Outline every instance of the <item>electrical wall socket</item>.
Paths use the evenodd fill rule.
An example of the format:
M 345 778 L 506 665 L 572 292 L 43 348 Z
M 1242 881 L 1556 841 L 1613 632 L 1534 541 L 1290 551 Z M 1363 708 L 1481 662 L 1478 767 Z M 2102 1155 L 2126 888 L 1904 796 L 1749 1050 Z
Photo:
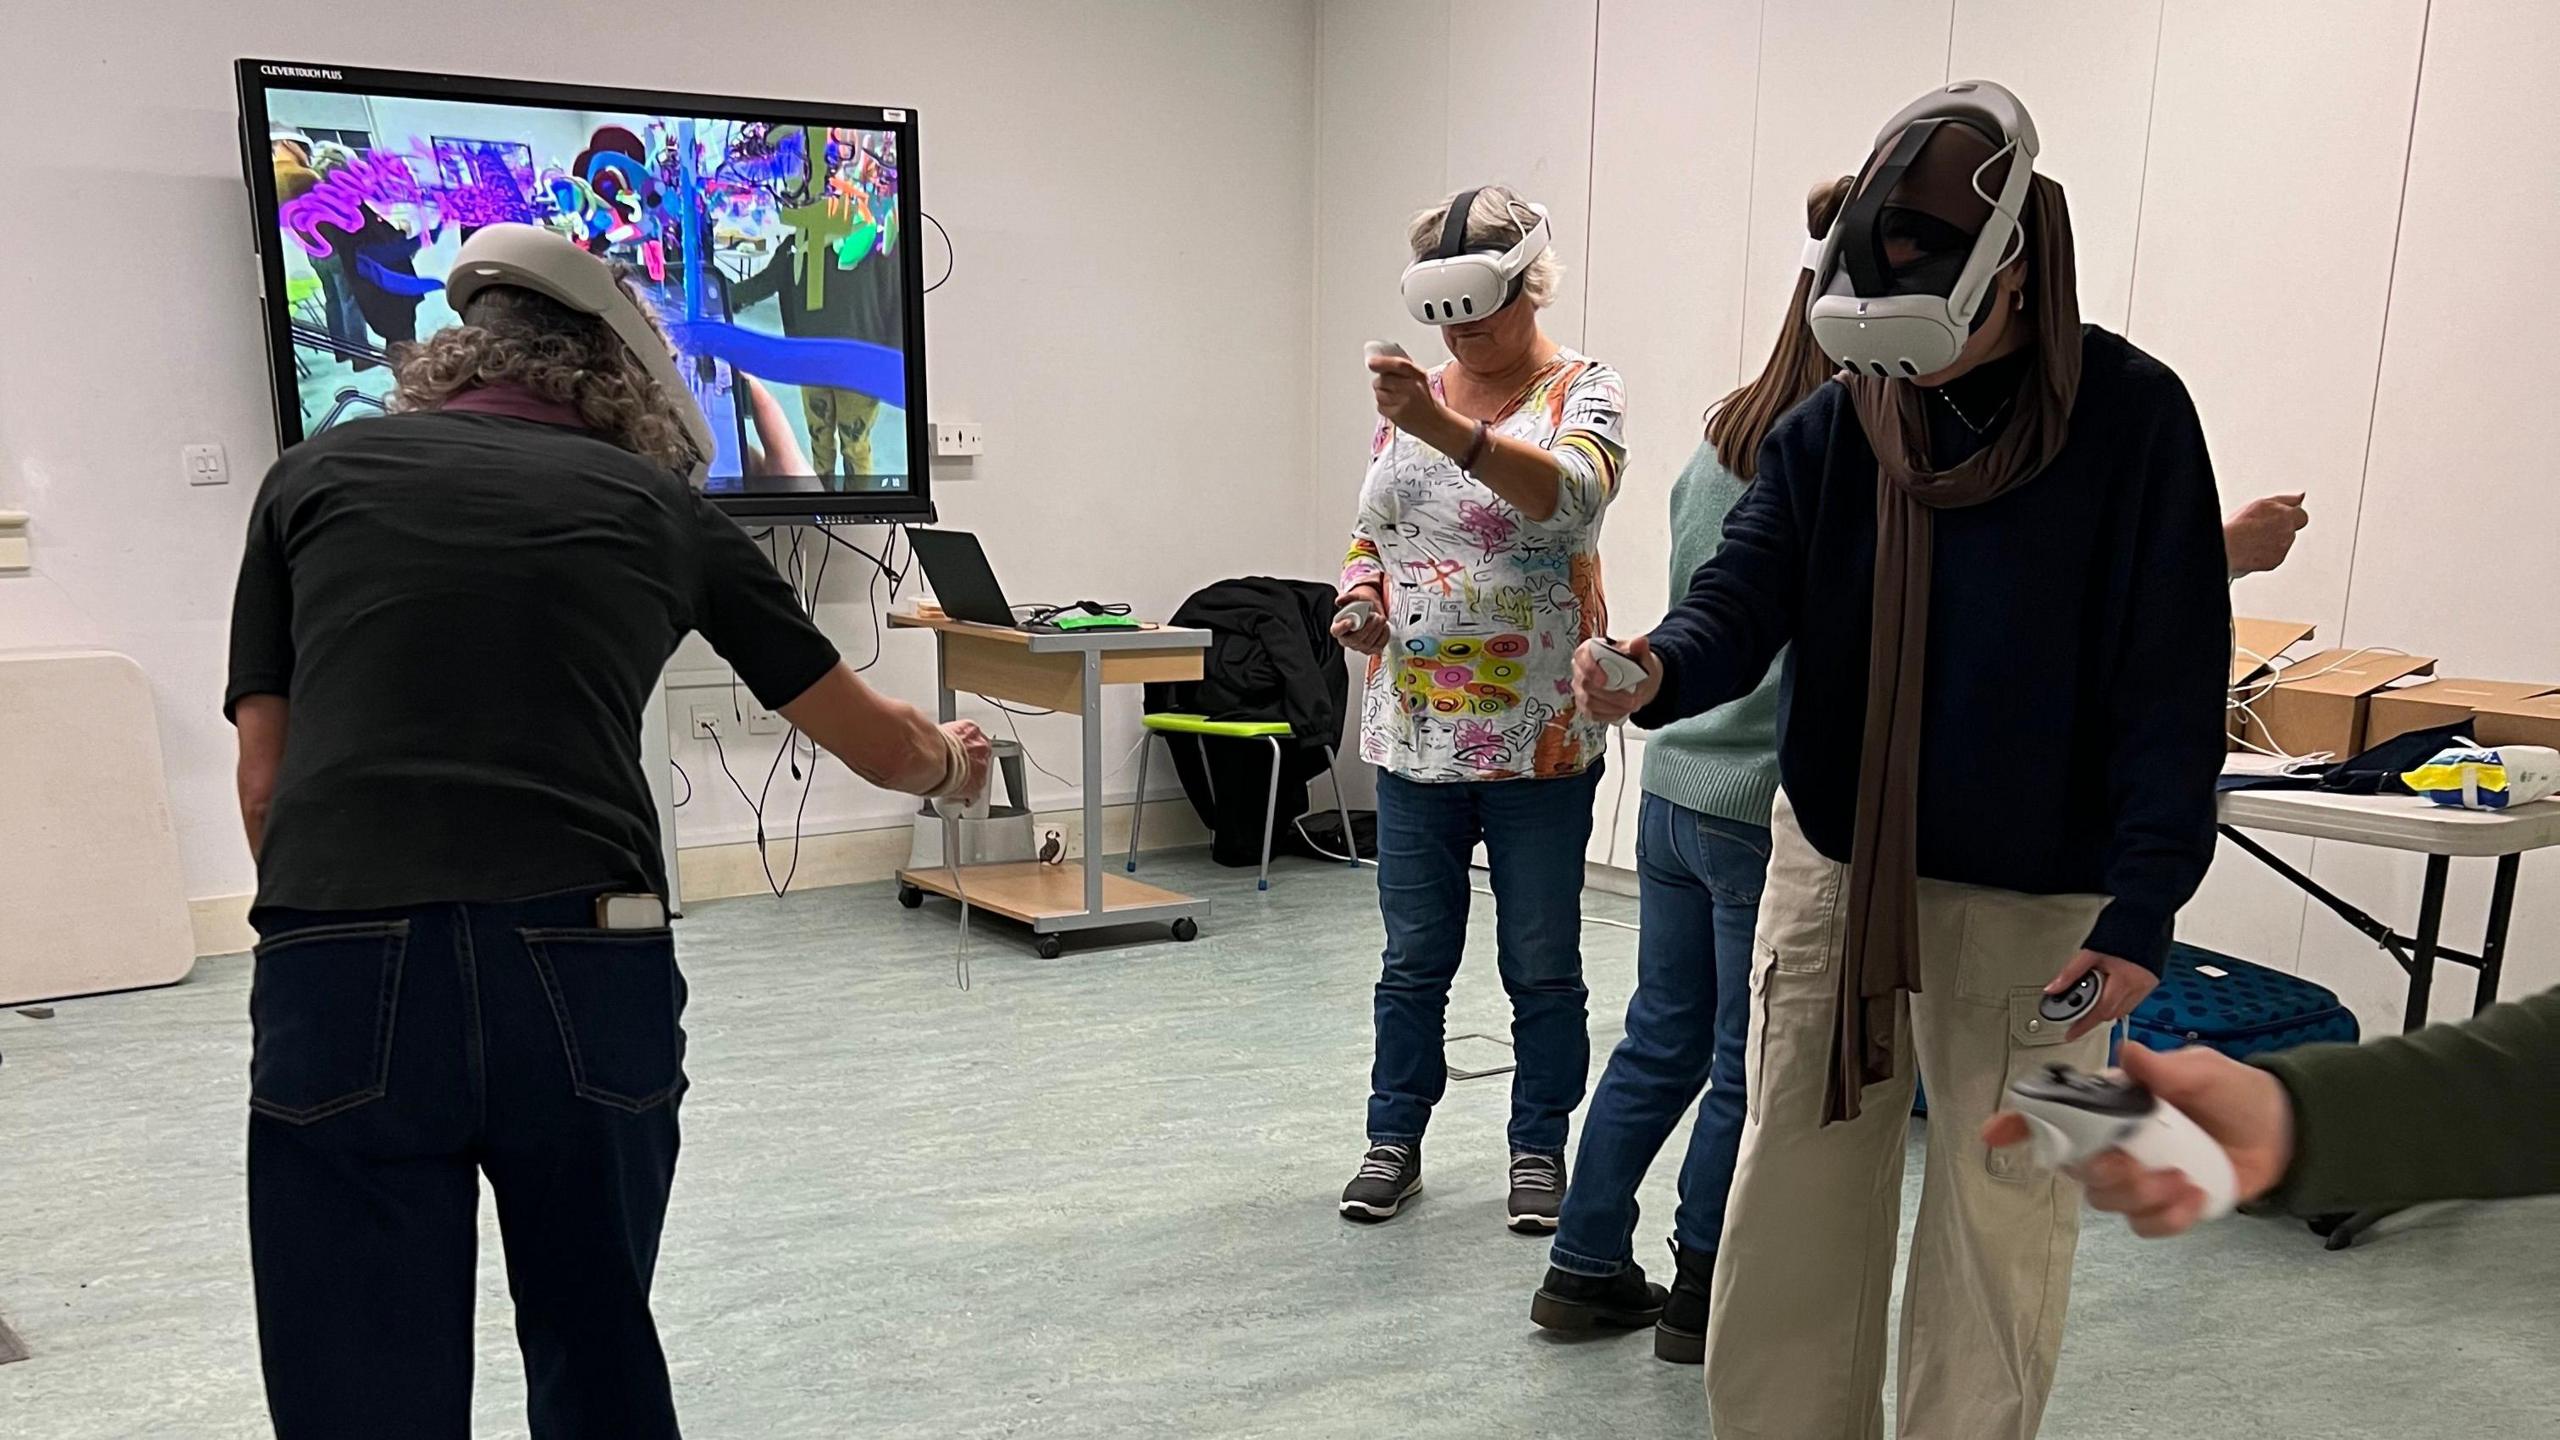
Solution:
M 735 724 L 730 713 L 716 706 L 695 706 L 690 711 L 688 733 L 695 738 L 725 736 Z
M 748 709 L 746 720 L 747 732 L 752 735 L 780 735 L 787 727 L 785 721 L 776 713 L 758 706 Z
M 934 426 L 935 442 L 935 454 L 937 458 L 966 458 L 983 454 L 985 439 L 983 427 L 975 422 L 936 422 Z

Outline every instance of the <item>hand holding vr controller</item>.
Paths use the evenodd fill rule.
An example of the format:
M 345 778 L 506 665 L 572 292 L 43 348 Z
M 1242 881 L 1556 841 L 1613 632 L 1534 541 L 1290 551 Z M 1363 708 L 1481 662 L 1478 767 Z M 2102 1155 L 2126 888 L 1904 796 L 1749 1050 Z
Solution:
M 946 749 L 946 768 L 942 782 L 928 793 L 938 813 L 948 803 L 972 819 L 985 817 L 993 753 L 992 743 L 977 722 L 959 719 L 939 726 Z
M 2094 1208 L 2125 1215 L 2136 1234 L 2150 1238 L 2174 1236 L 2272 1190 L 2291 1166 L 2295 1139 L 2291 1098 L 2275 1075 L 2199 1046 L 2159 1054 L 2138 1045 L 2127 1045 L 2121 1054 L 2122 1079 L 2099 1082 L 2149 1099 L 2155 1113 L 2176 1117 L 2163 1130 L 2191 1129 L 2212 1153 L 2207 1154 L 2185 1135 L 2135 1145 L 2109 1140 L 2074 1162 Z M 2052 1101 L 2028 1096 L 2029 1081 L 2016 1088 L 2017 1109 L 1996 1115 L 1984 1126 L 1983 1139 L 1994 1147 L 2036 1142 L 2036 1118 L 2053 1124 Z
M 2039 1009 L 2046 1020 L 2070 1025 L 2066 1039 L 2075 1039 L 2129 1016 L 2158 985 L 2158 975 L 2131 961 L 2084 948 L 2049 981 Z
M 1651 654 L 1647 640 L 1641 635 L 1621 644 L 1596 637 L 1585 640 L 1574 653 L 1573 680 L 1577 703 L 1586 718 L 1605 724 L 1617 724 L 1652 702 L 1658 693 L 1663 675 L 1660 661 Z
M 2195 1119 L 2127 1075 L 2087 1075 L 2067 1065 L 2052 1064 L 2040 1075 L 2011 1086 L 2012 1110 L 1996 1117 L 1985 1128 L 1985 1139 L 1995 1144 L 2030 1143 L 2038 1163 L 2081 1175 L 2097 1194 L 2100 1173 L 2118 1179 L 2128 1171 L 2160 1177 L 2182 1219 L 2179 1228 L 2228 1214 L 2241 1196 L 2241 1181 L 2232 1155 Z
M 2220 1124 L 2216 1107 L 2200 1106 L 2204 1125 L 2181 1110 L 2175 1100 L 2196 1092 L 2180 1085 L 2146 1089 L 2148 1079 L 2198 1062 L 2166 1059 L 2134 1045 L 2125 1054 L 2127 1073 L 2091 1076 L 2061 1064 L 2048 1065 L 2044 1075 L 2012 1086 L 2010 1110 L 1994 1116 L 1981 1133 L 1992 1148 L 2030 1143 L 2039 1164 L 2068 1170 L 2086 1183 L 2094 1205 L 2131 1214 L 2139 1234 L 2169 1234 L 2228 1213 L 2239 1200 L 2264 1191 L 2283 1170 L 2278 1159 L 2252 1187 L 2260 1166 L 2223 1147 L 2247 1128 Z M 2127 961 L 2084 949 L 2060 972 L 2039 1001 L 2039 1016 L 2048 1023 L 2069 1025 L 2068 1038 L 2077 1038 L 2131 1011 L 2156 983 L 2156 977 Z
M 1366 655 L 1380 655 L 1391 638 L 1383 613 L 1383 597 L 1379 584 L 1366 582 L 1338 595 L 1336 614 L 1329 631 L 1347 648 Z
M 1428 422 L 1446 410 L 1431 388 L 1428 374 L 1397 341 L 1366 341 L 1364 351 L 1379 414 L 1401 430 L 1417 434 L 1432 428 Z

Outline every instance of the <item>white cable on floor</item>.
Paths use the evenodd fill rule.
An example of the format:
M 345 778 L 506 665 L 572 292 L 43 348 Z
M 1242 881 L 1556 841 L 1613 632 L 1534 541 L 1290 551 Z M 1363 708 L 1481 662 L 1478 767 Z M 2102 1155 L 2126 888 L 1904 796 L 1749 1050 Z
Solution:
M 970 914 L 971 905 L 960 877 L 959 845 L 958 838 L 962 807 L 955 802 L 934 799 L 930 804 L 940 823 L 947 870 L 960 908 L 960 921 L 955 962 L 957 987 L 964 992 L 971 990 L 969 962 Z

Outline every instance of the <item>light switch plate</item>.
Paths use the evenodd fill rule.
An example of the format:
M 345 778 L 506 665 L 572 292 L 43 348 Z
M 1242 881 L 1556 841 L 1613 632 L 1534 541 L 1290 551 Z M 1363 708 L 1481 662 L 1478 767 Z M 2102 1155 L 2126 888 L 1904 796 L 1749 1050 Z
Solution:
M 228 482 L 227 459 L 220 443 L 188 444 L 182 447 L 182 465 L 188 484 L 196 486 L 224 485 Z

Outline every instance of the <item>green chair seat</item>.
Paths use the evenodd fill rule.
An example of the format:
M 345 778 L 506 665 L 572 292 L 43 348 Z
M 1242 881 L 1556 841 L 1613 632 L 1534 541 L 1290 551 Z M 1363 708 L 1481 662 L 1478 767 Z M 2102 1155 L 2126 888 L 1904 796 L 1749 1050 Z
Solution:
M 1145 729 L 1153 733 L 1184 734 L 1231 738 L 1287 738 L 1293 734 L 1291 726 L 1284 721 L 1223 721 L 1192 713 L 1169 712 L 1147 714 L 1142 718 Z

